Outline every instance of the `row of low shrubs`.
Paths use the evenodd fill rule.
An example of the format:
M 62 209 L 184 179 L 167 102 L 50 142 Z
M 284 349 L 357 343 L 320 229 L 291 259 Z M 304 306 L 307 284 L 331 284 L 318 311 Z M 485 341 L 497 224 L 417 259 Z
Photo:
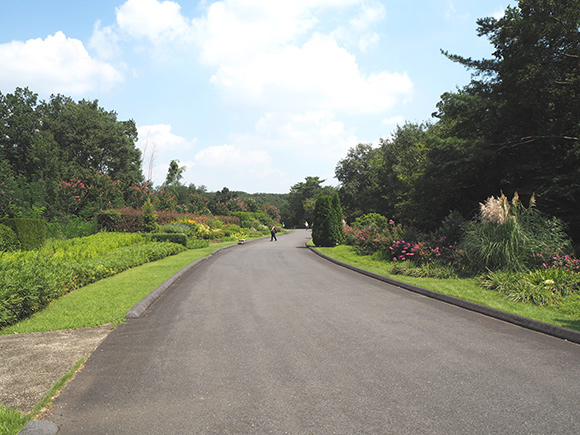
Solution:
M 143 210 L 131 208 L 123 208 L 119 209 L 113 209 L 100 212 L 97 215 L 97 231 L 120 232 L 149 232 L 146 228 L 145 215 Z M 221 216 L 197 215 L 164 211 L 154 211 L 156 225 L 164 225 L 176 222 L 182 220 L 194 220 L 199 223 L 212 227 L 218 227 L 231 224 L 240 225 L 240 218 L 236 216 Z
M 555 218 L 548 217 L 536 209 L 533 198 L 528 207 L 523 206 L 516 194 L 511 203 L 503 194 L 498 198 L 489 198 L 481 207 L 480 213 L 475 219 L 468 221 L 453 213 L 443 222 L 441 228 L 433 234 L 422 234 L 377 214 L 370 214 L 360 217 L 351 226 L 345 225 L 346 243 L 353 246 L 361 254 L 373 256 L 389 262 L 392 273 L 423 277 L 447 278 L 460 276 L 469 277 L 478 277 L 484 287 L 505 293 L 511 300 L 544 305 L 556 303 L 567 296 L 580 293 L 580 260 L 573 256 L 573 249 L 562 222 Z
M 175 243 L 158 243 L 138 234 L 100 233 L 89 237 L 64 241 L 51 241 L 39 250 L 0 254 L 0 328 L 10 325 L 40 310 L 53 300 L 71 291 L 103 278 L 108 277 L 132 267 L 182 252 L 187 248 Z

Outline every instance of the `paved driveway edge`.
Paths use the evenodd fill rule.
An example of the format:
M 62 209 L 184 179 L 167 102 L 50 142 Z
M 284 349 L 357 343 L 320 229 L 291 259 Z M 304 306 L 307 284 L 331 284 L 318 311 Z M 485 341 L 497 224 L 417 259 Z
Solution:
M 214 251 L 207 257 L 203 257 L 193 262 L 173 275 L 155 289 L 139 302 L 130 310 L 129 310 L 125 316 L 126 319 L 130 319 L 139 318 L 151 305 L 156 300 L 179 279 L 202 262 L 206 260 L 211 256 L 216 254 L 222 250 L 230 248 L 239 245 L 234 244 L 219 248 Z
M 525 317 L 454 297 L 395 280 L 342 262 L 323 254 L 307 244 L 309 250 L 321 257 L 343 267 L 390 284 L 432 298 L 492 317 L 532 330 L 572 342 L 580 344 L 580 332 Z

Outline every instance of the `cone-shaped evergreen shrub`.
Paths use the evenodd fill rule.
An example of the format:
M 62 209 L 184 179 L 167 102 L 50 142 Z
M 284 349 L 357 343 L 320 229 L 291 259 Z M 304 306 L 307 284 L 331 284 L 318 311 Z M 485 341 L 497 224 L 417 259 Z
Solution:
M 331 233 L 331 237 L 336 245 L 342 244 L 344 241 L 344 237 L 343 214 L 338 193 L 336 191 L 332 198 L 332 214 Z
M 320 195 L 315 203 L 314 218 L 312 233 L 313 241 L 316 246 L 327 247 L 333 247 L 342 243 L 344 237 L 343 233 L 342 218 L 342 211 L 337 193 L 333 197 L 324 195 Z
M 316 246 L 327 247 L 335 246 L 331 238 L 332 207 L 331 197 L 324 195 L 320 195 L 316 201 L 315 206 L 312 233 L 313 242 Z

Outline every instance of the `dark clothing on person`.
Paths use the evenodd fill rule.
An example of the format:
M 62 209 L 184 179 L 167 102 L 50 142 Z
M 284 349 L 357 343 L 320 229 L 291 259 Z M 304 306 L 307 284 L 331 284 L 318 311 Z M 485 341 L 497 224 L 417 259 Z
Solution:
M 276 234 L 277 230 L 276 230 L 275 226 L 272 226 L 270 230 L 271 236 L 271 241 L 277 241 Z

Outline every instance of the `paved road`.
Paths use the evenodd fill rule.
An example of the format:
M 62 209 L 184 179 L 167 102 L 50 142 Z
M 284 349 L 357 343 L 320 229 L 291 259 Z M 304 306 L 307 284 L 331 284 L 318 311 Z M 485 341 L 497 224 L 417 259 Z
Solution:
M 190 272 L 159 299 L 144 316 L 115 329 L 92 356 L 86 366 L 56 400 L 51 420 L 61 427 L 59 434 L 287 434 L 457 434 L 476 433 L 513 434 L 580 434 L 580 346 L 508 324 L 393 287 L 327 262 L 302 247 L 310 233 L 303 230 L 279 237 L 278 243 L 262 240 L 222 251 Z

